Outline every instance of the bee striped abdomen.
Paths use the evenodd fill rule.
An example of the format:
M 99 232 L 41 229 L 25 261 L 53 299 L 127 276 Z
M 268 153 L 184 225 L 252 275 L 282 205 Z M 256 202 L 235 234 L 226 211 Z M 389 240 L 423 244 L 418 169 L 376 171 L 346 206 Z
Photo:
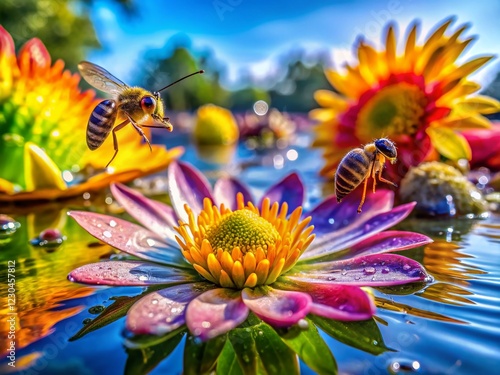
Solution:
M 365 178 L 368 172 L 371 161 L 370 157 L 363 149 L 357 148 L 348 153 L 341 161 L 337 169 L 335 176 L 335 191 L 337 199 L 339 202 L 359 185 Z
M 86 138 L 89 149 L 94 150 L 101 146 L 109 134 L 115 122 L 118 113 L 116 103 L 114 100 L 104 100 L 97 105 L 91 115 L 87 127 L 87 131 Z

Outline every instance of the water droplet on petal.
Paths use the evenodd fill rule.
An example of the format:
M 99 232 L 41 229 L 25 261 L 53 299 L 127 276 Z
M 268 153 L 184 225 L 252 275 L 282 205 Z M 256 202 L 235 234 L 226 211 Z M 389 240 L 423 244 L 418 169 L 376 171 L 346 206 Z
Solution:
M 139 276 L 139 280 L 142 281 L 146 281 L 148 280 L 148 276 L 144 275 L 140 275 L 142 276 Z
M 344 268 L 341 272 L 341 275 L 345 276 L 347 273 L 347 272 Z
M 154 299 L 150 302 L 155 305 L 158 304 L 158 300 L 156 299 Z
M 203 321 L 201 324 L 202 327 L 205 328 L 209 328 L 211 327 L 211 323 L 207 321 Z
M 407 271 L 407 270 L 411 269 L 411 266 L 407 264 L 406 263 L 403 267 L 403 270 Z
M 373 267 L 368 267 L 364 268 L 364 273 L 367 274 L 372 274 L 376 273 L 376 269 Z
M 147 242 L 148 246 L 152 247 L 155 246 L 156 242 L 156 241 L 150 238 L 146 239 L 146 244 Z
M 112 237 L 112 233 L 109 231 L 104 231 L 103 234 L 103 236 L 107 238 L 111 238 Z
M 385 274 L 389 273 L 390 271 L 391 270 L 387 267 L 385 267 L 382 269 L 382 273 Z
M 117 225 L 116 221 L 112 220 L 111 221 L 110 219 L 109 226 L 113 228 L 117 226 Z

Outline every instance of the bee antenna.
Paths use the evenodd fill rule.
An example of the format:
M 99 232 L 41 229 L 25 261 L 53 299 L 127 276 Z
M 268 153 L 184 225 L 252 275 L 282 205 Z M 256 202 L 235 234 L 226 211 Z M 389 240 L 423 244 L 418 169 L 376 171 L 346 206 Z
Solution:
M 204 72 L 204 70 L 199 70 L 199 71 L 189 74 L 173 82 L 159 90 L 155 91 L 158 93 L 177 83 L 187 78 L 197 74 L 203 74 Z

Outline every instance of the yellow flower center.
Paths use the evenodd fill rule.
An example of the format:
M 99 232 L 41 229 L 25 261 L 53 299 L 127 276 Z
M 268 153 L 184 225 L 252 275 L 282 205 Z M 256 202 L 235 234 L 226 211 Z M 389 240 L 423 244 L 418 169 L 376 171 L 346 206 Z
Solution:
M 206 238 L 214 249 L 221 249 L 230 253 L 235 247 L 239 247 L 240 251 L 244 254 L 249 251 L 255 254 L 257 248 L 261 248 L 266 252 L 269 245 L 275 244 L 279 234 L 273 225 L 255 213 L 249 210 L 239 210 L 229 214 L 217 224 L 209 228 L 206 234 Z
M 223 287 L 239 289 L 271 284 L 282 274 L 291 269 L 315 237 L 311 234 L 314 226 L 307 226 L 311 218 L 300 220 L 302 208 L 297 208 L 287 217 L 288 207 L 286 203 L 279 206 L 278 202 L 271 205 L 268 197 L 264 200 L 260 210 L 251 203 L 244 204 L 242 194 L 237 194 L 237 208 L 234 212 L 223 205 L 219 207 L 213 205 L 209 199 L 204 199 L 204 208 L 196 219 L 190 208 L 185 206 L 189 219 L 188 223 L 179 220 L 179 227 L 175 228 L 179 235 L 177 239 L 184 256 L 205 279 Z
M 370 142 L 374 139 L 383 136 L 390 137 L 396 135 L 413 135 L 418 129 L 425 110 L 427 100 L 424 92 L 416 86 L 405 83 L 400 83 L 394 85 L 388 86 L 378 91 L 359 112 L 356 129 L 357 136 L 364 142 Z

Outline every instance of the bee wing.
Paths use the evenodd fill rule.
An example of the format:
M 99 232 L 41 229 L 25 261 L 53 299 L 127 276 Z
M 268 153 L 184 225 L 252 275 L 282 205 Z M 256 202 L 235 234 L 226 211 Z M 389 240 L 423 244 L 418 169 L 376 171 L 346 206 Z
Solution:
M 111 94 L 118 94 L 128 87 L 125 83 L 120 80 L 103 68 L 95 64 L 85 61 L 83 61 L 78 64 L 78 68 L 84 79 L 91 85 L 98 89 Z

